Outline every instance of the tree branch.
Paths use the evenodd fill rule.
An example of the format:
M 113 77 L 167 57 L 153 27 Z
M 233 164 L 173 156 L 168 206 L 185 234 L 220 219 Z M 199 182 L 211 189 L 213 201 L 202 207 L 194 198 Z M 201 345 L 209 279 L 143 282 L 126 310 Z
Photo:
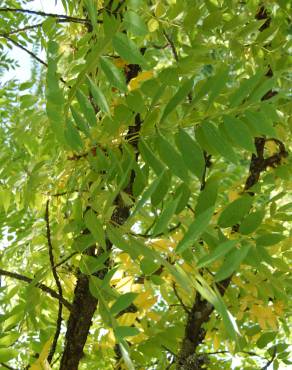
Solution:
M 0 365 L 10 370 L 16 370 L 16 369 L 4 363 L 0 363 Z
M 38 61 L 40 63 L 46 67 L 48 67 L 48 64 L 28 49 L 23 46 L 8 36 L 7 36 L 4 34 L 0 34 L 0 37 L 2 37 L 13 43 L 13 44 L 27 53 L 34 59 Z M 59 78 L 62 83 L 66 84 L 66 81 L 61 77 Z
M 41 11 L 37 11 L 25 9 L 15 8 L 0 8 L 0 12 L 9 12 L 20 13 L 31 14 L 40 16 L 45 17 L 50 17 L 64 19 L 71 22 L 84 23 L 88 23 L 88 20 L 83 18 L 73 17 L 62 14 L 48 13 Z
M 277 351 L 277 349 L 275 345 L 273 353 L 271 358 L 264 367 L 261 368 L 261 370 L 268 370 L 269 367 L 273 362 L 276 357 Z
M 44 23 L 45 22 L 41 22 L 36 24 L 26 26 L 22 28 L 17 29 L 6 32 L 5 31 L 0 33 L 0 36 L 3 37 L 23 32 L 37 28 L 42 27 Z M 56 20 L 57 23 L 68 23 L 73 21 L 65 18 L 61 18 Z M 86 24 L 83 22 L 81 22 L 81 24 Z M 75 23 L 80 23 L 76 21 L 75 21 Z
M 56 269 L 54 260 L 52 240 L 51 239 L 50 221 L 49 210 L 49 204 L 50 204 L 49 200 L 47 200 L 46 205 L 45 217 L 46 227 L 46 231 L 48 247 L 50 263 L 52 272 L 57 288 L 59 296 L 63 298 L 63 293 L 61 283 L 58 275 Z M 60 300 L 59 302 L 58 313 L 56 325 L 56 329 L 54 337 L 48 357 L 48 362 L 51 363 L 56 349 L 58 339 L 60 334 L 62 321 L 62 304 Z
M 45 62 L 32 52 L 14 40 L 8 36 L 4 34 L 1 34 L 0 37 L 2 37 L 13 43 L 13 44 L 27 53 L 33 58 L 46 67 L 48 67 L 48 64 Z
M 40 283 L 37 283 L 33 286 L 40 289 L 44 292 L 47 293 L 52 297 L 60 301 L 70 312 L 72 308 L 72 306 L 66 299 L 62 297 L 54 290 L 45 285 Z M 0 269 L 0 276 L 5 276 L 21 281 L 31 284 L 33 281 L 33 279 L 23 275 L 16 273 Z
M 178 293 L 174 282 L 173 285 L 172 283 L 174 293 L 184 310 L 187 314 L 190 314 L 190 309 L 188 308 L 187 307 L 182 300 Z
M 60 370 L 78 370 L 80 360 L 83 356 L 83 351 L 89 332 L 92 321 L 98 302 L 97 298 L 93 297 L 89 289 L 89 277 L 79 271 L 75 288 L 74 293 L 73 307 L 68 320 L 67 329 L 65 337 L 65 346 L 62 357 L 60 366 Z M 112 215 L 111 220 L 113 224 L 121 226 L 126 222 L 130 214 L 130 206 L 125 204 L 119 194 L 114 201 L 115 208 Z M 136 114 L 134 125 L 129 127 L 128 132 L 126 137 L 136 152 L 136 158 L 138 158 L 138 135 L 142 123 L 140 115 Z M 122 190 L 126 193 L 131 196 L 133 191 L 133 185 L 136 173 L 132 170 L 130 175 L 129 184 Z M 85 250 L 85 253 L 94 257 L 104 253 L 103 249 L 99 247 L 96 253 L 96 246 L 94 245 Z M 99 279 L 103 280 L 109 269 L 110 263 L 110 257 L 105 263 L 106 267 L 102 270 L 98 271 L 97 275 Z M 136 77 L 139 72 L 135 65 L 130 64 L 128 72 L 131 78 Z M 106 242 L 107 250 L 110 251 L 112 247 L 112 243 L 107 238 Z M 137 71 L 136 75 L 133 75 L 133 70 Z
M 169 36 L 164 30 L 163 33 L 163 34 L 168 42 L 170 46 L 175 60 L 178 62 L 179 59 L 177 51 L 175 46 L 172 40 Z

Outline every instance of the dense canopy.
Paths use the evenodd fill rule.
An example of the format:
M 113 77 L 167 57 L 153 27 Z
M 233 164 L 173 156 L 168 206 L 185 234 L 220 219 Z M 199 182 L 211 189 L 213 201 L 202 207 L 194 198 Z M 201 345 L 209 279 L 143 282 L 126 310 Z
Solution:
M 0 199 L 1 251 L 0 370 L 153 369 L 193 370 L 200 369 L 284 369 L 289 367 L 291 308 L 291 222 L 292 218 L 291 145 L 291 68 L 291 0 L 260 1 L 256 0 L 56 0 L 65 10 L 59 14 L 33 10 L 31 0 L 2 0 L 0 8 L 0 113 Z M 17 64 L 9 52 L 19 48 L 32 58 L 32 78 L 24 82 L 13 80 L 5 82 L 5 74 Z

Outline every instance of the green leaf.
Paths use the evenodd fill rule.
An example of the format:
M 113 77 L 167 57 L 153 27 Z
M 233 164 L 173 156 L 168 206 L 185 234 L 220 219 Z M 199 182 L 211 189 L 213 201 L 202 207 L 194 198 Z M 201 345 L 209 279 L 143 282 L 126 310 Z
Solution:
M 230 227 L 236 224 L 242 220 L 244 216 L 248 213 L 251 207 L 253 200 L 253 198 L 249 195 L 243 195 L 225 207 L 219 217 L 218 221 L 218 225 L 223 228 Z
M 7 347 L 11 346 L 17 341 L 21 334 L 17 332 L 10 332 L 10 333 L 6 335 L 1 337 L 0 340 L 0 347 Z
M 79 89 L 87 75 L 92 69 L 92 68 L 96 68 L 96 65 L 100 55 L 109 43 L 111 40 L 111 36 L 107 36 L 104 38 L 98 38 L 98 41 L 96 41 L 96 44 L 92 46 L 88 55 L 86 59 L 86 62 L 84 67 L 81 71 L 78 76 L 74 81 L 76 81 L 71 87 L 70 91 L 69 92 L 66 106 L 65 111 L 65 116 L 66 116 L 72 101 L 76 94 L 76 91 Z
M 74 120 L 76 124 L 80 131 L 81 131 L 88 137 L 90 137 L 90 133 L 89 128 L 87 122 L 85 122 L 81 115 L 71 106 L 70 109 Z
M 111 307 L 110 310 L 111 314 L 114 316 L 118 314 L 122 311 L 126 309 L 134 300 L 138 295 L 139 294 L 135 293 L 130 292 L 124 294 L 119 297 L 118 298 Z
M 123 326 L 119 326 L 115 328 L 114 327 L 114 332 L 116 337 L 119 339 L 127 337 L 134 336 L 138 335 L 140 332 L 136 327 Z
M 88 13 L 91 23 L 92 27 L 97 30 L 97 16 L 96 5 L 94 0 L 84 0 L 84 4 Z
M 97 257 L 94 257 L 86 255 L 82 255 L 82 258 L 79 265 L 80 270 L 83 274 L 90 275 L 104 268 L 105 267 L 104 263 L 109 257 L 109 252 L 106 252 L 101 255 Z
M 158 148 L 160 156 L 160 157 L 163 161 L 169 168 L 172 172 L 174 174 L 180 178 L 184 181 L 188 182 L 189 178 L 188 171 L 186 167 L 182 157 L 181 156 L 165 137 L 159 135 L 158 140 Z
M 89 209 L 85 214 L 84 218 L 85 224 L 86 226 L 94 237 L 97 242 L 105 249 L 106 247 L 104 230 L 103 229 L 101 221 L 97 218 L 96 214 L 94 213 L 92 209 Z
M 154 272 L 159 269 L 160 265 L 157 263 L 152 260 L 154 259 L 144 258 L 143 258 L 140 263 L 140 267 L 142 272 L 146 275 L 150 275 Z
M 228 334 L 237 344 L 240 347 L 238 340 L 240 334 L 234 318 L 227 308 L 220 294 L 217 289 L 213 290 L 201 275 L 197 274 L 196 279 L 195 286 L 196 290 L 200 293 L 202 297 L 212 304 L 221 316 L 223 320 L 224 325 Z
M 68 119 L 66 123 L 66 128 L 64 133 L 65 137 L 66 140 L 68 144 L 72 149 L 73 150 L 79 151 L 79 150 L 83 149 L 83 143 L 79 133 L 77 129 L 75 128 L 70 119 Z
M 100 57 L 100 64 L 103 71 L 108 79 L 109 83 L 114 87 L 118 88 L 120 91 L 125 92 L 127 91 L 127 87 L 125 77 L 121 71 L 111 62 L 110 63 L 109 58 L 104 57 Z
M 277 244 L 286 238 L 283 234 L 277 233 L 268 233 L 256 238 L 256 244 L 259 246 L 271 246 Z
M 93 108 L 88 98 L 84 94 L 81 90 L 79 90 L 76 92 L 76 96 L 82 112 L 83 114 L 90 126 L 96 126 L 96 116 Z
M 245 116 L 247 119 L 252 128 L 256 131 L 257 134 L 270 136 L 271 137 L 277 137 L 276 131 L 275 130 L 272 124 L 269 119 L 266 118 L 263 113 L 259 112 L 253 112 L 249 110 L 245 112 Z
M 219 70 L 217 74 L 212 78 L 212 86 L 210 90 L 208 105 L 208 107 L 210 106 L 215 99 L 220 93 L 222 89 L 223 89 L 229 78 L 229 68 L 223 67 L 223 68 Z
M 123 23 L 126 29 L 130 31 L 133 35 L 140 36 L 144 36 L 148 33 L 148 29 L 143 19 L 135 12 L 131 10 L 130 10 L 125 14 Z
M 133 41 L 128 38 L 126 34 L 122 33 L 117 33 L 113 38 L 112 44 L 117 53 L 125 60 L 130 63 L 135 64 L 142 65 L 142 67 L 145 63 L 145 61 L 137 46 Z
M 0 361 L 1 363 L 5 363 L 5 362 L 9 361 L 14 358 L 17 358 L 18 354 L 18 351 L 11 348 L 0 348 Z
M 141 211 L 140 210 L 147 201 L 151 196 L 156 189 L 159 182 L 160 180 L 161 182 L 161 178 L 157 178 L 159 179 L 154 180 L 150 185 L 143 193 L 141 199 L 138 201 L 134 210 L 130 217 L 131 218 L 135 216 L 137 212 Z M 163 176 L 163 173 L 160 175 Z
M 240 120 L 234 117 L 230 116 L 225 116 L 223 117 L 224 123 L 224 127 L 228 135 L 238 146 L 251 152 L 256 152 L 256 150 L 253 139 L 250 133 L 250 132 L 244 123 Z
M 266 77 L 263 83 L 257 88 L 255 90 L 251 95 L 249 99 L 250 102 L 254 102 L 258 101 L 269 91 L 274 87 L 275 83 L 275 78 Z
M 177 206 L 179 202 L 179 197 L 175 199 L 171 200 L 165 207 L 159 216 L 156 224 L 153 230 L 153 235 L 157 235 L 164 232 L 166 230 L 169 223 L 177 208 Z
M 129 353 L 129 349 L 126 341 L 120 338 L 117 338 L 119 343 L 119 347 L 121 351 L 123 359 L 126 365 L 128 370 L 135 370 L 135 367 L 130 357 Z
M 88 248 L 93 245 L 95 245 L 95 241 L 93 236 L 92 234 L 88 234 L 86 235 L 82 235 L 76 238 L 73 243 L 72 248 L 77 251 L 81 253 Z
M 228 253 L 233 249 L 237 242 L 237 240 L 229 240 L 227 241 L 219 244 L 210 254 L 203 257 L 199 260 L 197 264 L 197 268 L 199 268 L 204 267 L 209 265 L 213 262 L 216 261 Z
M 87 77 L 92 95 L 95 102 L 102 112 L 106 113 L 110 115 L 110 109 L 107 102 L 106 98 L 99 87 L 95 84 L 94 84 L 92 80 L 87 76 Z
M 156 175 L 160 176 L 164 171 L 165 170 L 165 166 L 163 164 L 157 157 L 153 152 L 152 150 L 144 140 L 142 137 L 139 141 L 139 149 L 142 156 L 144 160 L 153 170 L 156 174 Z
M 139 255 L 139 251 L 132 246 L 131 243 L 123 238 L 118 228 L 115 228 L 111 226 L 107 226 L 107 234 L 111 242 L 118 248 L 129 254 L 134 261 Z
M 241 223 L 239 230 L 241 234 L 246 235 L 247 235 L 253 232 L 260 226 L 265 215 L 265 214 L 264 210 L 260 210 L 252 213 L 246 216 Z
M 154 191 L 151 196 L 151 202 L 153 206 L 157 206 L 164 198 L 170 186 L 171 180 L 171 176 L 170 171 L 166 170 L 165 171 L 164 170 L 159 178 L 159 181 Z
M 177 189 L 176 190 L 174 196 L 174 198 L 179 198 L 179 200 L 178 205 L 176 210 L 176 214 L 178 214 L 183 211 L 188 202 L 189 199 L 191 195 L 191 192 L 189 188 L 185 183 L 181 183 Z
M 239 88 L 235 92 L 235 93 L 231 95 L 230 100 L 230 107 L 233 108 L 241 104 L 244 98 L 246 98 L 253 90 L 259 82 L 265 73 L 261 70 L 254 75 L 248 79 L 244 79 L 241 83 Z
M 266 347 L 271 342 L 272 342 L 277 335 L 277 333 L 273 331 L 271 332 L 267 332 L 263 333 L 257 341 L 256 344 L 258 348 L 262 349 Z
M 237 249 L 232 252 L 228 254 L 223 264 L 219 270 L 215 275 L 215 281 L 218 282 L 223 280 L 231 276 L 239 267 L 242 261 L 244 260 L 248 253 L 251 246 L 249 245 L 243 245 L 238 249 Z
M 214 209 L 215 208 L 211 207 L 196 217 L 189 227 L 183 238 L 178 244 L 176 248 L 176 253 L 181 254 L 188 248 L 191 247 L 204 231 L 206 229 L 210 222 L 213 214 Z
M 164 110 L 161 118 L 160 123 L 162 123 L 166 118 L 176 107 L 179 104 L 185 99 L 191 90 L 193 86 L 193 78 L 191 78 L 184 82 L 183 84 L 177 91 L 167 104 Z
M 216 200 L 217 200 L 218 188 L 218 183 L 216 179 L 210 178 L 209 178 L 206 183 L 204 188 L 199 194 L 196 207 L 195 209 L 195 213 L 197 216 L 202 213 L 207 209 L 211 207 L 215 206 Z
M 203 122 L 202 127 L 204 135 L 210 146 L 214 147 L 217 152 L 218 152 L 229 161 L 234 162 L 232 163 L 237 163 L 238 159 L 230 144 L 226 141 L 220 133 L 218 129 L 210 122 Z
M 205 169 L 205 160 L 203 152 L 199 146 L 184 130 L 180 129 L 178 134 L 176 136 L 176 142 L 179 149 L 182 155 L 184 161 L 190 172 L 194 174 L 201 180 Z

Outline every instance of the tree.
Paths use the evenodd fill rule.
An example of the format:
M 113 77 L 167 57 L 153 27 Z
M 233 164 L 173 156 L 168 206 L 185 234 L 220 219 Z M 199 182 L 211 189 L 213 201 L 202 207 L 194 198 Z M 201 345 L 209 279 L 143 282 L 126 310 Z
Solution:
M 72 1 L 62 0 L 66 15 L 29 10 L 30 1 L 4 0 L 0 8 L 1 74 L 16 64 L 4 50 L 13 46 L 30 54 L 34 63 L 32 80 L 21 84 L 11 81 L 1 85 L 1 220 L 2 224 L 1 281 L 1 322 L 0 355 L 1 369 L 185 369 L 269 369 L 282 369 L 289 365 L 289 324 L 291 277 L 289 272 L 291 232 L 291 160 L 288 155 L 291 144 L 291 126 L 289 122 L 289 69 L 288 50 L 291 45 L 291 2 L 282 0 L 265 2 L 220 0 L 197 1 L 185 0 Z M 38 57 L 40 49 L 46 50 L 46 60 Z

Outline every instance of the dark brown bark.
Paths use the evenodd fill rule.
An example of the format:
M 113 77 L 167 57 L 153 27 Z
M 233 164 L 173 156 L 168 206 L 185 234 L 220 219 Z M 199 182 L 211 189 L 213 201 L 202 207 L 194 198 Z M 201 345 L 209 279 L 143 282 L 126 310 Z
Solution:
M 203 341 L 205 337 L 205 331 L 202 327 L 204 323 L 208 322 L 213 311 L 214 307 L 204 299 L 201 296 L 197 291 L 194 304 L 191 310 L 187 316 L 187 321 L 184 336 L 179 354 L 177 360 L 177 370 L 198 370 L 205 369 L 208 362 L 208 357 L 196 353 L 196 349 Z M 288 156 L 288 154 L 283 143 L 275 138 L 267 139 L 259 136 L 255 140 L 256 154 L 252 154 L 249 170 L 249 174 L 245 183 L 244 190 L 253 197 L 253 191 L 247 191 L 259 182 L 261 173 L 269 167 L 275 167 L 280 164 L 282 159 Z M 261 6 L 258 11 L 255 17 L 257 19 L 267 19 L 258 31 L 262 31 L 270 26 L 271 19 L 266 7 Z M 278 146 L 278 152 L 266 159 L 264 156 L 265 143 L 270 140 L 274 141 Z M 223 297 L 231 281 L 232 276 L 217 284 L 218 291 Z M 270 99 L 278 93 L 270 89 L 261 99 L 262 101 Z M 266 75 L 269 78 L 273 76 L 273 72 L 270 66 Z M 238 225 L 234 225 L 233 229 L 236 233 L 238 229 Z
M 92 321 L 98 302 L 96 298 L 92 296 L 89 287 L 89 278 L 79 271 L 74 292 L 74 297 L 72 310 L 68 322 L 65 340 L 65 346 L 61 361 L 60 370 L 77 370 L 80 362 L 83 356 L 83 351 L 89 332 Z M 116 207 L 112 215 L 111 219 L 114 225 L 123 225 L 129 216 L 130 212 L 130 207 L 124 204 L 119 194 L 115 200 Z M 137 143 L 138 145 L 138 136 L 141 125 L 141 119 L 139 114 L 136 114 L 134 125 L 129 127 L 126 138 L 136 151 L 136 158 L 138 158 Z M 126 72 L 128 81 L 132 78 L 136 77 L 141 68 L 136 65 L 129 65 Z M 134 171 L 132 170 L 128 185 L 123 190 L 132 196 L 132 188 L 135 177 Z M 106 268 L 98 272 L 98 278 L 103 279 L 107 272 L 110 265 L 110 258 L 105 262 Z M 96 255 L 94 245 L 85 252 L 90 255 Z M 112 247 L 111 241 L 107 240 L 107 248 L 109 251 Z M 102 253 L 102 249 L 99 248 L 97 254 Z
M 93 316 L 97 306 L 97 299 L 91 295 L 89 288 L 89 280 L 87 276 L 79 272 L 76 285 L 74 292 L 74 298 L 72 310 L 68 322 L 66 336 L 65 340 L 66 344 L 61 361 L 60 370 L 77 370 L 80 361 L 83 356 L 83 349 L 87 339 Z

